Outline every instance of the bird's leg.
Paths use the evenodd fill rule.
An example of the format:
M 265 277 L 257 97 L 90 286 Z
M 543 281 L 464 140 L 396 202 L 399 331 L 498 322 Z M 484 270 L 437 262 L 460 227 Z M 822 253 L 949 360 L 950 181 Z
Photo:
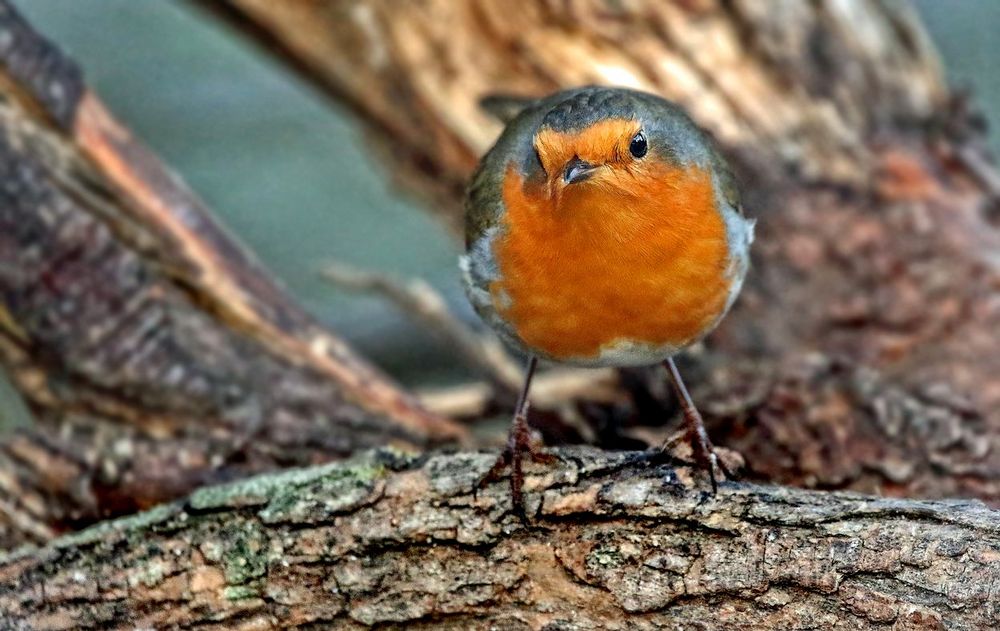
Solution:
M 528 394 L 532 378 L 537 365 L 537 358 L 533 356 L 529 359 L 523 387 L 518 398 L 512 423 L 508 437 L 507 444 L 491 468 L 475 487 L 477 491 L 486 485 L 500 478 L 509 466 L 511 470 L 510 483 L 511 496 L 515 511 L 523 515 L 523 484 L 524 478 L 522 464 L 525 454 L 535 462 L 550 463 L 555 462 L 555 457 L 543 452 L 532 444 L 530 430 L 527 420 L 527 414 L 529 406 Z
M 672 384 L 682 410 L 687 430 L 687 436 L 692 448 L 694 458 L 699 465 L 708 471 L 714 496 L 717 492 L 716 468 L 724 470 L 717 456 L 707 433 L 701 416 L 694 404 L 681 377 L 673 358 L 669 358 L 663 363 L 670 376 Z

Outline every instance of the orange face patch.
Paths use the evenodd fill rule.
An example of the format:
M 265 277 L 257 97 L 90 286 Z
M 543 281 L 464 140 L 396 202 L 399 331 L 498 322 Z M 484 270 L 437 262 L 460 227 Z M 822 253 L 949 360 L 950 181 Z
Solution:
M 536 136 L 535 147 L 543 167 L 553 182 L 557 180 L 557 176 L 567 162 L 576 157 L 593 164 L 614 164 L 622 167 L 633 161 L 628 150 L 631 140 L 641 128 L 639 121 L 628 119 L 604 119 L 579 132 L 560 132 L 550 129 L 542 129 Z
M 589 144 L 540 134 L 536 146 L 550 179 L 528 185 L 512 165 L 504 179 L 505 227 L 493 245 L 501 277 L 489 287 L 498 311 L 527 345 L 554 359 L 581 360 L 597 357 L 605 347 L 624 341 L 660 346 L 682 346 L 700 337 L 724 310 L 730 286 L 726 273 L 728 258 L 725 224 L 717 208 L 710 174 L 701 168 L 671 166 L 655 159 L 629 160 L 625 155 L 619 165 L 607 162 L 609 148 L 625 146 L 639 126 L 630 131 L 618 122 L 614 125 L 596 125 L 588 130 Z M 602 165 L 590 180 L 563 186 L 558 161 L 575 156 Z

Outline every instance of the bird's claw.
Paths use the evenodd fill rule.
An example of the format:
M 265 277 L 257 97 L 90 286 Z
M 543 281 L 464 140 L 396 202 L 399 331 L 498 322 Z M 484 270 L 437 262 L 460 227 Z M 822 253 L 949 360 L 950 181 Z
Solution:
M 525 457 L 536 463 L 550 465 L 558 461 L 556 457 L 543 451 L 541 447 L 533 444 L 526 419 L 520 417 L 515 420 L 513 429 L 508 438 L 507 443 L 489 470 L 479 481 L 473 491 L 474 498 L 478 497 L 478 492 L 489 484 L 502 478 L 505 470 L 510 469 L 510 489 L 514 511 L 521 517 L 525 516 L 523 501 L 523 485 L 524 481 L 523 464 Z
M 649 462 L 657 462 L 661 457 L 690 464 L 703 470 L 707 473 L 712 490 L 712 496 L 717 495 L 720 479 L 732 479 L 734 474 L 723 458 L 719 457 L 713 446 L 706 436 L 702 437 L 697 434 L 689 437 L 685 431 L 674 435 L 667 439 L 649 458 Z M 685 437 L 691 450 L 691 456 L 686 455 L 678 457 L 671 453 L 672 449 L 681 442 Z

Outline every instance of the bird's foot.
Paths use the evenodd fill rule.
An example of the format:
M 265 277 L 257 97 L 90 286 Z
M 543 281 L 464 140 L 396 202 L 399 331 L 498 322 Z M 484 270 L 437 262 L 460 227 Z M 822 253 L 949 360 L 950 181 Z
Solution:
M 716 495 L 718 491 L 718 483 L 720 479 L 734 479 L 736 470 L 742 467 L 742 458 L 737 452 L 721 448 L 717 450 L 704 432 L 695 432 L 683 431 L 673 435 L 662 445 L 658 451 L 662 456 L 674 458 L 690 462 L 708 474 L 712 490 L 712 495 Z
M 474 490 L 475 494 L 489 484 L 502 478 L 505 471 L 510 468 L 510 490 L 514 511 L 523 518 L 525 514 L 523 499 L 523 487 L 524 481 L 523 462 L 526 457 L 536 463 L 551 465 L 558 461 L 554 455 L 544 452 L 541 445 L 532 441 L 531 433 L 526 420 L 523 416 L 517 416 L 515 420 L 507 441 L 506 445 L 490 469 L 480 480 Z
M 694 404 L 681 377 L 673 358 L 668 358 L 663 362 L 671 381 L 684 418 L 687 436 L 694 460 L 702 469 L 708 472 L 711 484 L 713 496 L 717 494 L 718 488 L 717 470 L 731 477 L 731 473 L 723 462 L 718 456 L 709 438 L 702 418 Z M 668 440 L 662 449 L 667 451 L 675 441 Z

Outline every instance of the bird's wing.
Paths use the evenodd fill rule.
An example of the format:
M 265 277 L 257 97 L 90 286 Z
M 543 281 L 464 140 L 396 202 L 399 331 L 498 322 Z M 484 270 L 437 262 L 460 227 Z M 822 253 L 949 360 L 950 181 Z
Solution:
M 522 112 L 538 102 L 536 98 L 519 96 L 507 94 L 491 94 L 484 97 L 479 101 L 479 105 L 505 125 L 511 122 Z

